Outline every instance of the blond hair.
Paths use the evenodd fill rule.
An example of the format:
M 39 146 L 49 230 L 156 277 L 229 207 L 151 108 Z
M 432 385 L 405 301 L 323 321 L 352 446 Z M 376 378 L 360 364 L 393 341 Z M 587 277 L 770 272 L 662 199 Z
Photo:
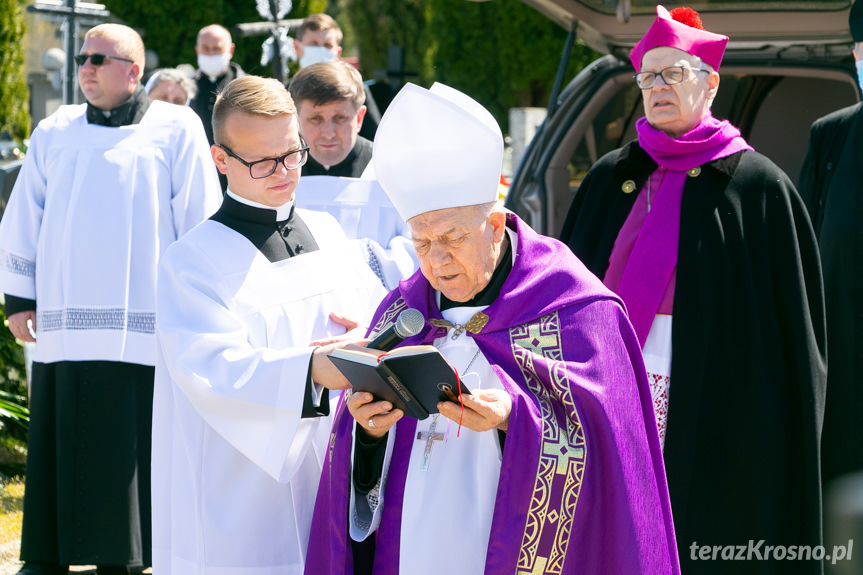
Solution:
M 296 115 L 297 113 L 292 97 L 282 83 L 275 79 L 249 75 L 231 81 L 217 97 L 214 107 L 212 121 L 215 144 L 228 144 L 224 130 L 224 126 L 228 116 L 236 111 L 255 116 L 275 117 L 285 115 Z
M 85 36 L 85 41 L 90 38 L 97 38 L 106 40 L 113 43 L 118 56 L 130 59 L 139 66 L 138 80 L 143 76 L 145 63 L 145 47 L 141 36 L 133 29 L 124 25 L 113 23 L 107 23 L 98 25 L 88 30 Z
M 296 33 L 296 40 L 301 42 L 304 35 L 307 31 L 315 32 L 320 31 L 334 30 L 336 33 L 336 44 L 340 46 L 343 38 L 343 34 L 341 28 L 333 18 L 326 14 L 321 13 L 309 15 L 305 18 Z
M 289 90 L 297 106 L 302 106 L 304 101 L 308 101 L 317 106 L 323 105 L 344 100 L 349 100 L 356 112 L 365 103 L 365 92 L 362 78 L 358 70 L 344 61 L 336 61 L 316 63 L 301 69 L 290 81 Z

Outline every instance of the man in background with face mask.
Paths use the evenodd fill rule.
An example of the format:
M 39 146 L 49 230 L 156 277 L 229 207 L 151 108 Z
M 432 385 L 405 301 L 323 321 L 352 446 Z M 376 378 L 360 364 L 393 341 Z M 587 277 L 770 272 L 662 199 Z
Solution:
M 807 206 L 820 247 L 827 319 L 828 363 L 827 395 L 821 444 L 822 460 L 822 484 L 827 495 L 834 479 L 846 474 L 863 471 L 863 402 L 860 397 L 863 392 L 863 304 L 860 295 L 863 288 L 863 202 L 858 199 L 863 189 L 863 165 L 859 160 L 863 151 L 863 104 L 858 103 L 834 112 L 818 120 L 812 125 L 808 151 L 799 177 L 799 192 Z M 849 24 L 854 46 L 858 82 L 863 88 L 863 0 L 852 3 L 849 14 Z M 831 535 L 829 525 L 825 534 L 828 545 Z
M 212 24 L 201 29 L 198 34 L 195 49 L 197 54 L 198 70 L 195 76 L 197 95 L 189 104 L 202 120 L 210 145 L 214 144 L 212 121 L 212 116 L 217 94 L 223 90 L 226 85 L 235 79 L 246 75 L 239 65 L 231 61 L 235 48 L 229 30 L 217 24 Z M 223 193 L 227 185 L 226 177 L 219 172 L 219 177 Z
M 311 14 L 305 18 L 296 33 L 294 44 L 295 50 L 299 59 L 299 67 L 302 69 L 316 63 L 333 61 L 339 58 L 343 52 L 341 44 L 343 36 L 342 30 L 333 18 L 325 14 Z M 359 135 L 369 140 L 373 140 L 381 117 L 381 113 L 368 86 L 364 85 L 366 111 Z

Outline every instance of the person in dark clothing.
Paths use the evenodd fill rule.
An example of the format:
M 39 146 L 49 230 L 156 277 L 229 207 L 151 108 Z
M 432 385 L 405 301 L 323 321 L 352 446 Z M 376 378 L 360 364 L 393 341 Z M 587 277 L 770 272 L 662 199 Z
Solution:
M 687 8 L 668 11 L 658 5 L 656 21 L 630 54 L 647 115 L 637 123 L 638 139 L 604 156 L 589 170 L 572 203 L 560 237 L 580 259 L 624 300 L 644 354 L 663 449 L 682 573 L 823 573 L 822 561 L 805 556 L 804 548 L 821 545 L 820 436 L 826 388 L 826 326 L 818 248 L 805 206 L 789 178 L 775 164 L 752 149 L 732 124 L 712 118 L 710 107 L 719 87 L 719 68 L 728 38 L 702 30 L 698 15 Z M 740 554 L 701 553 L 709 546 L 746 550 L 749 560 L 726 563 Z M 765 551 L 765 546 L 782 547 L 782 556 Z M 799 560 L 787 561 L 792 549 Z
M 303 175 L 325 175 L 359 178 L 372 157 L 372 142 L 359 135 L 366 115 L 365 98 L 361 76 L 355 68 L 341 61 L 316 63 L 300 70 L 290 81 L 289 90 L 298 108 L 300 131 L 310 148 L 310 157 L 303 169 Z
M 859 103 L 834 112 L 818 120 L 812 125 L 808 150 L 799 176 L 799 191 L 808 209 L 820 245 L 827 317 L 828 359 L 829 382 L 822 438 L 822 482 L 827 495 L 834 480 L 846 474 L 863 471 L 863 316 L 863 209 L 860 197 L 863 167 L 859 159 L 863 150 L 863 104 Z M 849 18 L 859 81 L 863 84 L 863 2 L 852 3 Z M 826 535 L 829 541 L 831 533 L 828 525 Z
M 338 60 L 342 53 L 342 48 L 341 44 L 343 36 L 342 30 L 334 19 L 326 14 L 319 13 L 307 16 L 297 31 L 294 47 L 298 57 L 300 69 L 321 62 L 328 62 Z M 383 111 L 379 107 L 369 86 L 364 84 L 366 113 L 365 119 L 360 128 L 360 135 L 369 140 L 373 140 Z
M 214 144 L 212 121 L 213 110 L 217 95 L 228 83 L 236 78 L 246 75 L 239 65 L 231 61 L 235 48 L 229 30 L 217 24 L 212 24 L 200 29 L 195 47 L 199 68 L 195 76 L 197 95 L 191 101 L 189 105 L 201 119 L 210 145 Z M 227 181 L 224 175 L 219 172 L 219 178 L 223 192 L 227 186 Z

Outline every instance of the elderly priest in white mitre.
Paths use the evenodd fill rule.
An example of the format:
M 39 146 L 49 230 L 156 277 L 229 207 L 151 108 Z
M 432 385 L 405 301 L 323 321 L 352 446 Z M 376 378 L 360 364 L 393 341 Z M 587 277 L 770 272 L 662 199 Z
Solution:
M 426 317 L 424 329 L 401 345 L 433 344 L 448 359 L 472 393 L 463 397 L 464 409 L 456 402 L 440 402 L 439 413 L 418 421 L 365 392 L 347 393 L 338 409 L 316 503 L 306 574 L 395 573 L 409 574 L 470 573 L 679 573 L 679 568 L 666 483 L 648 384 L 638 342 L 620 301 L 559 242 L 539 234 L 495 203 L 503 152 L 502 134 L 493 117 L 478 103 L 454 89 L 436 83 L 429 91 L 409 83 L 394 99 L 377 130 L 372 161 L 379 181 L 409 226 L 421 269 L 383 299 L 371 324 L 370 337 L 388 328 L 403 309 L 416 308 Z

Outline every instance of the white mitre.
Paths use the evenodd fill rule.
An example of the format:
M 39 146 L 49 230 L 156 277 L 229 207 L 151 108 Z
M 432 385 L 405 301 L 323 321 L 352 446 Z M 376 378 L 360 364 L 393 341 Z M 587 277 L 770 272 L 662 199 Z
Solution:
M 497 200 L 503 156 L 503 139 L 500 129 L 492 115 L 476 101 L 454 89 L 437 82 L 428 90 L 408 82 L 391 102 L 380 122 L 375 135 L 372 162 L 374 175 L 404 220 L 429 211 L 487 203 Z

